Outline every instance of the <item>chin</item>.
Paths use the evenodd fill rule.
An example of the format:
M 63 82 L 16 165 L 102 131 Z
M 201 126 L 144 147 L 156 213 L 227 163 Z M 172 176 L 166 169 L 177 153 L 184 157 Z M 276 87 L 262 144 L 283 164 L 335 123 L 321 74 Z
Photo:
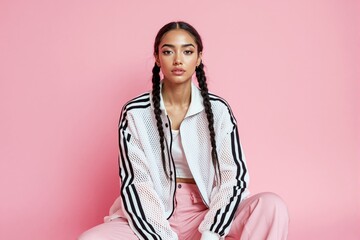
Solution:
M 175 76 L 176 77 L 172 76 L 171 78 L 167 78 L 163 81 L 175 84 L 184 84 L 190 82 L 191 82 L 192 78 L 191 77 Z

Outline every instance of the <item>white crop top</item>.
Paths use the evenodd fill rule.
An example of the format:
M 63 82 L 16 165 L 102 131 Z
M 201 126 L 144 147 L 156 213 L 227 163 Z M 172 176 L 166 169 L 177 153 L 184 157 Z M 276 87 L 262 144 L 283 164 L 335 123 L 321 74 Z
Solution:
M 189 166 L 185 157 L 184 151 L 181 142 L 181 136 L 179 132 L 179 130 L 172 130 L 173 141 L 172 142 L 172 153 L 175 165 L 176 171 L 176 177 L 183 178 L 193 178 L 192 174 L 189 168 Z

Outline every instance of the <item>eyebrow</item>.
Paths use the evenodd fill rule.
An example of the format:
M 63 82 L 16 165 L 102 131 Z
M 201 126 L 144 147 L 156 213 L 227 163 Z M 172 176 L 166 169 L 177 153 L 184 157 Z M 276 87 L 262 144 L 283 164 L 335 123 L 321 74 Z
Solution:
M 161 48 L 166 47 L 175 48 L 175 45 L 169 44 L 163 44 L 161 47 Z M 184 44 L 180 46 L 183 48 L 191 46 L 195 48 L 195 46 L 194 45 L 190 43 L 191 44 Z

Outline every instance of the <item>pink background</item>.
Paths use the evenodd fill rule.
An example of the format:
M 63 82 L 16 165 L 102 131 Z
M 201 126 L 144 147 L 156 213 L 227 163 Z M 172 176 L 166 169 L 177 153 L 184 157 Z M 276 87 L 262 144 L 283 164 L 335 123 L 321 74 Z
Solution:
M 15 240 L 21 239 L 52 240 L 74 239 L 84 230 L 101 222 L 119 191 L 117 156 L 117 122 L 121 107 L 129 98 L 141 93 L 151 87 L 152 47 L 154 36 L 161 26 L 171 20 L 184 20 L 193 24 L 204 37 L 204 62 L 207 66 L 210 89 L 229 101 L 237 117 L 250 170 L 252 192 L 273 191 L 281 195 L 288 204 L 291 217 L 289 240 L 354 240 L 360 238 L 360 125 L 359 97 L 360 89 L 360 2 L 355 0 L 251 1 L 195 1 L 185 0 L 172 3 L 165 1 L 66 0 L 58 1 L 32 0 L 1 0 L 0 5 L 0 183 L 1 194 L 0 215 L 0 239 Z

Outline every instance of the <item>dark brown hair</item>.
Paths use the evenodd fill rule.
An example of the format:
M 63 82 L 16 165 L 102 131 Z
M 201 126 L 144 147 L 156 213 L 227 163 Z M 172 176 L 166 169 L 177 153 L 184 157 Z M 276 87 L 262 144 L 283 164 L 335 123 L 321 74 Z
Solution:
M 212 160 L 215 170 L 220 176 L 219 163 L 217 155 L 216 146 L 214 126 L 214 121 L 213 114 L 211 106 L 203 63 L 201 62 L 199 66 L 196 69 L 196 75 L 203 100 L 203 104 L 205 108 L 206 115 L 207 115 L 210 138 L 212 150 L 211 151 Z M 166 171 L 165 163 L 165 149 L 164 136 L 163 123 L 161 118 L 160 99 L 160 67 L 155 63 L 152 71 L 153 75 L 152 79 L 153 87 L 152 91 L 153 97 L 154 112 L 157 123 L 157 126 L 160 138 L 160 142 L 162 153 L 162 159 L 164 170 Z M 177 22 L 171 22 L 163 26 L 159 31 L 156 36 L 154 44 L 154 57 L 158 56 L 159 52 L 159 46 L 162 39 L 165 34 L 170 31 L 176 29 L 181 29 L 187 31 L 194 39 L 198 50 L 198 54 L 203 51 L 203 46 L 201 38 L 199 34 L 194 27 L 185 22 L 179 21 Z M 167 172 L 166 175 L 169 176 Z

